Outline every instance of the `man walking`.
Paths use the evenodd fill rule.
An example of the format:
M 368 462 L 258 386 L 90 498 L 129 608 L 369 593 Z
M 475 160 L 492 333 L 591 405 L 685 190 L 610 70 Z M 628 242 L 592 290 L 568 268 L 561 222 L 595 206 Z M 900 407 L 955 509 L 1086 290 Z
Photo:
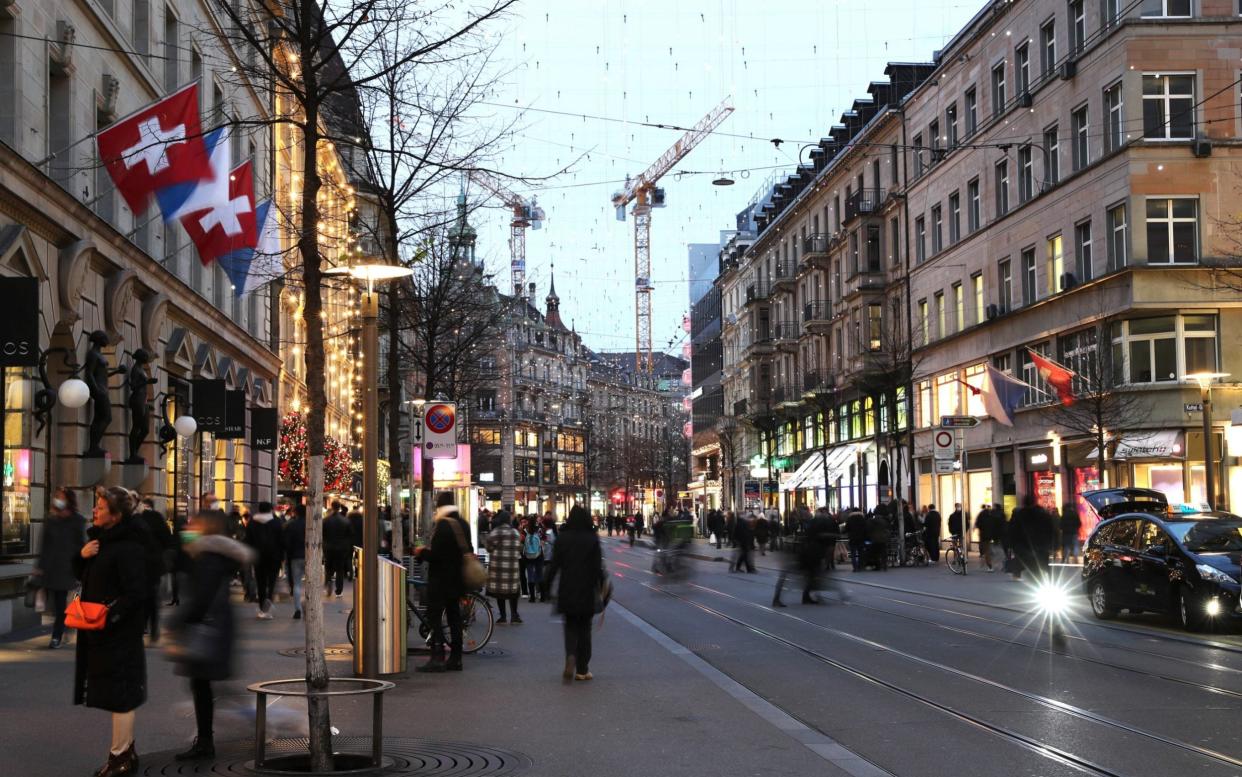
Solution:
M 737 548 L 734 560 L 730 567 L 730 571 L 737 572 L 741 571 L 744 563 L 748 573 L 755 573 L 756 569 L 753 562 L 753 550 L 754 536 L 752 526 L 748 516 L 738 516 L 734 530 L 734 538 Z
M 287 572 L 290 591 L 294 606 L 293 619 L 302 619 L 303 581 L 305 569 L 305 505 L 298 504 L 291 507 L 287 512 L 288 518 L 283 528 L 283 538 L 284 551 L 287 562 Z
M 271 611 L 275 583 L 280 569 L 283 552 L 282 525 L 280 520 L 273 515 L 271 502 L 260 502 L 257 511 L 246 526 L 245 541 L 256 553 L 255 569 L 257 600 L 259 607 L 258 617 L 265 620 L 272 618 Z

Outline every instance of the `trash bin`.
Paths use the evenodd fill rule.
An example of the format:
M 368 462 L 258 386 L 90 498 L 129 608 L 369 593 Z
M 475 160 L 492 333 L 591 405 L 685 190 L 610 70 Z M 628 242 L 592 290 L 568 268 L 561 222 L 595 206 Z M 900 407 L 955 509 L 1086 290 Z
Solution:
M 667 535 L 669 541 L 691 541 L 694 537 L 694 526 L 692 522 L 686 521 L 669 521 L 665 524 Z
M 404 565 L 385 558 L 378 558 L 377 579 L 379 619 L 377 634 L 377 672 L 382 675 L 400 673 L 407 671 L 407 636 L 406 569 Z M 355 657 L 355 670 L 361 672 L 364 635 L 360 618 L 356 624 Z M 361 593 L 363 572 L 358 578 L 355 587 L 355 610 L 361 613 Z M 361 548 L 355 548 L 356 568 L 361 569 Z

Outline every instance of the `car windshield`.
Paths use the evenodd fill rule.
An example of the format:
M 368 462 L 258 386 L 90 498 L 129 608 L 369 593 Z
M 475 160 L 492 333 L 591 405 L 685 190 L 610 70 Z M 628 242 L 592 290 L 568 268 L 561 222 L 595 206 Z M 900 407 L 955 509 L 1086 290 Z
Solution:
M 1199 553 L 1222 552 L 1242 552 L 1242 520 L 1232 520 L 1210 520 L 1170 523 L 1168 527 L 1170 531 L 1189 551 Z

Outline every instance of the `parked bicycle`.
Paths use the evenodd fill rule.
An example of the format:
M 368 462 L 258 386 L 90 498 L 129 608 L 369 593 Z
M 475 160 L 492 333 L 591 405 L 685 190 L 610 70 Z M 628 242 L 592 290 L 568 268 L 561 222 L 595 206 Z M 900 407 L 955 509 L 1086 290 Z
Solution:
M 941 541 L 948 546 L 944 552 L 947 567 L 955 574 L 960 575 L 966 574 L 966 556 L 962 546 L 961 537 L 953 536 Z
M 467 654 L 476 652 L 489 642 L 494 630 L 495 617 L 488 600 L 478 593 L 470 592 L 460 599 L 460 608 L 462 619 L 462 651 Z M 407 632 L 416 627 L 420 643 L 429 649 L 431 641 L 431 627 L 427 619 L 426 607 L 415 603 L 426 584 L 424 580 L 414 578 L 407 581 Z M 351 611 L 347 617 L 346 630 L 349 643 L 353 646 L 356 637 L 355 612 Z M 451 642 L 448 625 L 443 622 L 442 627 L 444 645 Z
M 904 566 L 923 567 L 930 565 L 930 559 L 923 541 L 921 532 L 909 532 L 905 534 L 906 551 L 904 561 Z

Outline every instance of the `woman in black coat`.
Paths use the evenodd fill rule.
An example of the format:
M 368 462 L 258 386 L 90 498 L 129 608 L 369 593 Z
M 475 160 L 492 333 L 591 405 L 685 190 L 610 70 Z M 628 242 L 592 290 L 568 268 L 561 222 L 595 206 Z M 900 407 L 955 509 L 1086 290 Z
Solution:
M 220 510 L 197 514 L 187 526 L 185 551 L 189 560 L 189 597 L 178 618 L 178 650 L 171 655 L 178 660 L 177 672 L 189 678 L 194 705 L 197 734 L 190 749 L 174 756 L 180 761 L 214 758 L 213 727 L 214 709 L 211 682 L 225 680 L 231 675 L 231 662 L 235 640 L 235 628 L 233 610 L 229 600 L 230 583 L 240 569 L 255 560 L 251 548 L 227 536 L 227 516 Z M 191 650 L 197 655 L 189 656 L 186 650 Z
M 134 741 L 135 709 L 146 701 L 147 684 L 143 637 L 147 591 L 144 552 L 145 530 L 132 515 L 138 500 L 124 488 L 114 487 L 98 491 L 93 513 L 93 525 L 88 531 L 88 540 L 74 561 L 75 572 L 82 584 L 81 601 L 107 604 L 109 608 L 103 630 L 80 631 L 77 643 L 74 692 L 74 703 L 112 712 L 112 741 L 109 758 L 95 777 L 116 777 L 137 772 L 139 762 Z
M 65 632 L 65 613 L 69 592 L 78 585 L 74 572 L 74 560 L 80 557 L 80 552 L 85 542 L 87 525 L 85 517 L 78 513 L 76 499 L 72 491 L 62 488 L 55 492 L 52 501 L 52 510 L 44 524 L 39 560 L 34 573 L 37 584 L 46 591 L 47 605 L 53 610 L 54 624 L 49 648 L 54 649 L 60 647 Z
M 438 496 L 431 535 L 428 545 L 415 552 L 418 560 L 427 562 L 427 587 L 424 595 L 427 608 L 427 619 L 431 632 L 431 655 L 428 661 L 415 670 L 422 672 L 462 671 L 462 628 L 460 601 L 465 592 L 462 576 L 463 555 L 474 552 L 469 537 L 469 528 L 453 501 L 453 493 L 445 491 Z M 447 618 L 450 634 L 450 654 L 446 662 L 443 653 L 443 639 L 442 618 Z
M 571 510 L 563 529 L 553 547 L 553 556 L 546 573 L 546 584 L 551 591 L 555 577 L 560 576 L 557 592 L 557 610 L 563 615 L 565 651 L 564 679 L 589 680 L 593 677 L 590 671 L 592 618 L 599 610 L 602 590 L 607 579 L 603 565 L 600 541 L 591 525 L 589 512 L 584 507 L 576 505 Z
M 1023 569 L 1031 574 L 1037 584 L 1047 579 L 1050 570 L 1049 557 L 1053 547 L 1056 528 L 1050 513 L 1037 503 L 1033 495 L 1028 494 L 1023 497 L 1022 506 L 1014 511 L 1009 527 L 1009 546 L 1016 562 L 1012 570 L 1013 579 L 1019 580 Z

